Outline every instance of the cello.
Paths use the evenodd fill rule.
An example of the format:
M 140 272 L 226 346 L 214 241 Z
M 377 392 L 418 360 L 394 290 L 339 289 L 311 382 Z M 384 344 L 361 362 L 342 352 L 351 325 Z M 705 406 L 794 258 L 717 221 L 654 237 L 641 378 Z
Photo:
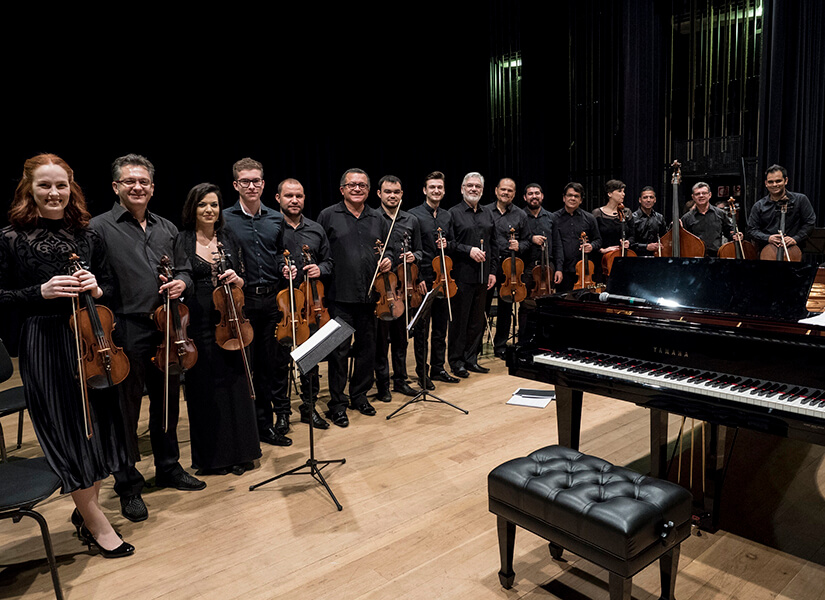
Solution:
M 305 299 L 305 315 L 309 323 L 310 332 L 313 333 L 319 329 L 329 321 L 330 317 L 325 301 L 323 284 L 320 280 L 305 277 L 304 281 L 300 284 L 299 288 Z M 315 264 L 308 245 L 304 244 L 302 248 L 303 262 L 305 267 L 309 265 Z
M 751 242 L 738 239 L 734 239 L 733 241 L 723 244 L 717 252 L 717 256 L 721 258 L 729 258 L 753 260 L 757 259 L 757 250 Z M 739 232 L 737 221 L 737 210 L 734 198 L 730 197 L 728 203 L 729 214 L 733 225 L 733 231 L 736 238 Z
M 779 229 L 777 233 L 781 238 L 781 245 L 774 246 L 770 242 L 761 250 L 760 257 L 761 260 L 770 260 L 792 262 L 797 262 L 801 261 L 802 253 L 797 245 L 788 246 L 785 240 L 785 236 L 783 232 L 785 228 L 785 222 L 788 206 L 787 197 L 780 201 L 780 208 L 781 212 Z
M 523 261 L 514 255 L 516 251 L 510 248 L 509 253 L 509 257 L 502 262 L 502 271 L 504 275 L 504 281 L 500 287 L 499 295 L 502 300 L 515 303 L 522 302 L 527 296 L 527 291 L 526 286 L 522 280 L 522 275 L 524 267 Z M 515 229 L 511 226 L 509 234 L 509 239 L 512 243 L 516 238 Z
M 705 249 L 704 242 L 698 237 L 686 230 L 682 225 L 680 220 L 678 196 L 681 179 L 681 164 L 675 159 L 672 164 L 673 172 L 671 182 L 673 187 L 672 202 L 672 228 L 660 238 L 661 250 L 661 256 L 672 257 L 704 257 Z
M 626 221 L 625 208 L 622 202 L 617 205 L 617 214 L 621 227 L 620 248 L 609 252 L 603 255 L 602 260 L 602 270 L 605 276 L 609 276 L 613 262 L 618 257 L 637 257 L 636 252 L 625 247 L 626 237 Z

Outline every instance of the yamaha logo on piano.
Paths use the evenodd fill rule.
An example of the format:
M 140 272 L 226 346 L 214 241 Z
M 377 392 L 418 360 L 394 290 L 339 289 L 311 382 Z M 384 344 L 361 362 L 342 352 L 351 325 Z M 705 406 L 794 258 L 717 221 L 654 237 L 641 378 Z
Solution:
M 669 356 L 684 357 L 689 357 L 688 351 L 677 350 L 669 348 L 659 347 L 653 346 L 653 353 Z

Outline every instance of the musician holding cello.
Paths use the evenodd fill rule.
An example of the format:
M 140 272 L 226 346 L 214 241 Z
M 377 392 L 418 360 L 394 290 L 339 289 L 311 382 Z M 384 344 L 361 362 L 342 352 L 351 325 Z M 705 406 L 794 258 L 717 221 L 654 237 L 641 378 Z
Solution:
M 392 378 L 392 390 L 408 396 L 414 396 L 418 393 L 409 385 L 406 364 L 408 341 L 406 325 L 421 302 L 421 294 L 418 284 L 417 278 L 422 257 L 421 246 L 421 233 L 419 221 L 408 212 L 400 209 L 403 193 L 402 184 L 398 176 L 386 175 L 379 180 L 377 194 L 381 203 L 381 211 L 385 220 L 390 224 L 394 218 L 395 223 L 389 244 L 392 248 L 398 249 L 399 263 L 396 272 L 399 294 L 404 295 L 405 284 L 410 290 L 406 295 L 406 301 L 402 296 L 399 301 L 405 304 L 405 316 L 388 321 L 379 319 L 377 325 L 375 375 L 378 401 L 391 402 L 390 382 Z M 391 355 L 393 373 L 391 378 L 388 351 Z M 406 250 L 402 257 L 400 251 L 403 244 Z
M 366 205 L 370 187 L 370 179 L 364 170 L 353 168 L 344 172 L 338 185 L 343 200 L 323 209 L 318 217 L 318 222 L 326 232 L 330 247 L 331 256 L 335 264 L 327 291 L 332 317 L 342 319 L 355 329 L 353 352 L 354 365 L 349 384 L 349 406 L 367 416 L 373 416 L 377 413 L 366 397 L 374 382 L 376 318 L 375 281 L 377 273 L 390 273 L 397 251 L 387 244 L 390 224 L 379 211 Z M 328 416 L 336 426 L 345 427 L 349 425 L 347 397 L 344 393 L 347 382 L 347 361 L 353 339 L 347 339 L 328 358 L 330 399 Z M 382 258 L 376 251 L 376 240 L 386 247 Z
M 136 522 L 147 519 L 148 512 L 141 495 L 145 477 L 133 466 L 140 458 L 137 443 L 137 429 L 144 388 L 149 392 L 149 430 L 154 460 L 157 486 L 188 490 L 202 490 L 206 484 L 185 471 L 178 460 L 180 456 L 176 431 L 179 413 L 179 376 L 171 375 L 167 381 L 159 367 L 153 363 L 162 336 L 153 319 L 153 313 L 163 302 L 164 294 L 173 299 L 179 299 L 191 284 L 191 269 L 174 224 L 147 208 L 154 193 L 154 167 L 148 159 L 134 153 L 117 158 L 112 165 L 112 188 L 118 198 L 111 210 L 92 219 L 91 227 L 105 239 L 109 258 L 117 286 L 112 305 L 118 324 L 116 330 L 131 364 L 129 375 L 119 387 L 121 404 L 127 426 L 129 448 L 133 462 L 127 468 L 115 472 L 115 491 L 120 497 L 122 513 L 128 519 Z M 173 279 L 158 275 L 158 267 L 163 256 L 171 257 L 174 273 Z M 169 393 L 168 411 L 164 410 L 165 387 Z
M 559 233 L 562 245 L 563 256 L 562 269 L 562 281 L 557 288 L 557 292 L 571 291 L 579 278 L 576 272 L 576 264 L 581 261 L 582 251 L 587 255 L 595 252 L 598 257 L 598 252 L 601 247 L 601 239 L 598 226 L 595 218 L 592 214 L 581 209 L 584 191 L 583 186 L 577 182 L 570 182 L 564 187 L 562 199 L 564 206 L 553 214 Z M 582 244 L 581 237 L 582 232 L 586 235 L 588 241 Z
M 433 171 L 425 177 L 423 192 L 425 196 L 425 201 L 409 210 L 420 224 L 422 255 L 419 272 L 421 293 L 425 294 L 432 289 L 436 282 L 443 283 L 432 302 L 431 310 L 422 316 L 414 329 L 414 352 L 418 382 L 421 389 L 435 390 L 434 381 L 449 383 L 458 383 L 459 379 L 449 374 L 445 368 L 448 323 L 451 319 L 450 289 L 455 289 L 455 283 L 452 278 L 451 248 L 453 237 L 451 212 L 440 207 L 445 194 L 445 175 L 439 171 Z
M 815 225 L 816 217 L 810 201 L 806 195 L 787 191 L 788 178 L 786 168 L 775 164 L 766 169 L 765 186 L 768 191 L 768 195 L 760 199 L 751 210 L 748 216 L 747 236 L 758 242 L 760 249 L 768 244 L 778 249 L 782 248 L 782 237 L 779 233 L 781 226 L 783 207 L 785 211 L 784 217 L 785 223 L 783 233 L 785 245 L 789 247 L 798 246 L 806 240 Z
M 293 286 L 306 290 L 303 294 L 305 302 L 319 303 L 327 310 L 326 317 L 327 321 L 329 316 L 325 291 L 321 279 L 328 280 L 332 273 L 333 267 L 328 240 L 324 229 L 316 222 L 306 217 L 303 213 L 305 202 L 305 194 L 303 186 L 298 180 L 291 178 L 283 180 L 279 185 L 276 196 L 285 223 L 283 239 L 284 247 L 293 259 Z M 302 403 L 299 408 L 301 422 L 309 424 L 311 418 L 315 429 L 328 429 L 330 424 L 315 411 L 311 413 L 312 397 L 317 397 L 319 389 L 318 366 L 308 373 L 300 375 L 301 393 Z M 297 307 L 306 311 L 310 329 L 313 334 L 322 323 L 323 317 L 317 319 L 311 315 L 315 310 L 314 303 L 312 308 Z M 284 282 L 281 287 L 287 289 L 289 273 L 284 265 L 283 270 Z M 288 365 L 290 359 L 285 348 L 279 358 Z M 324 298 L 307 298 L 314 295 Z
M 198 360 L 187 372 L 185 388 L 190 427 L 192 463 L 201 475 L 244 474 L 261 455 L 254 402 L 251 396 L 251 372 L 246 351 L 254 336 L 250 323 L 235 329 L 235 319 L 244 320 L 243 304 L 235 299 L 244 297 L 242 293 L 219 297 L 216 303 L 215 294 L 223 292 L 226 286 L 242 290 L 244 284 L 240 245 L 230 230 L 224 226 L 222 195 L 218 187 L 210 183 L 201 183 L 189 190 L 182 212 L 181 242 L 192 267 L 193 287 L 184 299 L 189 312 L 188 335 L 198 348 Z M 219 345 L 215 327 L 230 328 L 226 337 L 232 337 L 235 343 Z

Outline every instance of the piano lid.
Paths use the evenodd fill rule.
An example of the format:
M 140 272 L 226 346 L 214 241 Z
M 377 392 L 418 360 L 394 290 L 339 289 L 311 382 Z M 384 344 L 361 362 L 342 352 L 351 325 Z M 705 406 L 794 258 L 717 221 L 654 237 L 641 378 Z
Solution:
M 776 319 L 795 322 L 809 315 L 805 305 L 817 271 L 814 266 L 797 262 L 756 261 L 710 258 L 616 258 L 607 285 L 608 293 L 647 299 L 655 303 L 662 299 L 674 302 L 680 307 L 746 316 Z

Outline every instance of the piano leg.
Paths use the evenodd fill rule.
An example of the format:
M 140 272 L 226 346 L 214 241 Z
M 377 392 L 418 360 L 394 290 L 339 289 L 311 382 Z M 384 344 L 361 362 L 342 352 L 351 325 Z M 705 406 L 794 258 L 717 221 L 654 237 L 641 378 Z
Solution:
M 706 436 L 705 489 L 703 496 L 704 510 L 709 514 L 711 521 L 707 526 L 714 533 L 719 527 L 720 509 L 724 478 L 726 436 L 727 426 L 708 423 L 709 435 Z
M 559 444 L 577 450 L 579 449 L 581 428 L 581 420 L 583 392 L 579 390 L 575 390 L 557 385 L 555 386 L 557 415 L 557 423 Z
M 655 477 L 662 479 L 667 479 L 667 473 L 668 419 L 669 413 L 665 411 L 655 408 L 650 410 L 650 474 Z

